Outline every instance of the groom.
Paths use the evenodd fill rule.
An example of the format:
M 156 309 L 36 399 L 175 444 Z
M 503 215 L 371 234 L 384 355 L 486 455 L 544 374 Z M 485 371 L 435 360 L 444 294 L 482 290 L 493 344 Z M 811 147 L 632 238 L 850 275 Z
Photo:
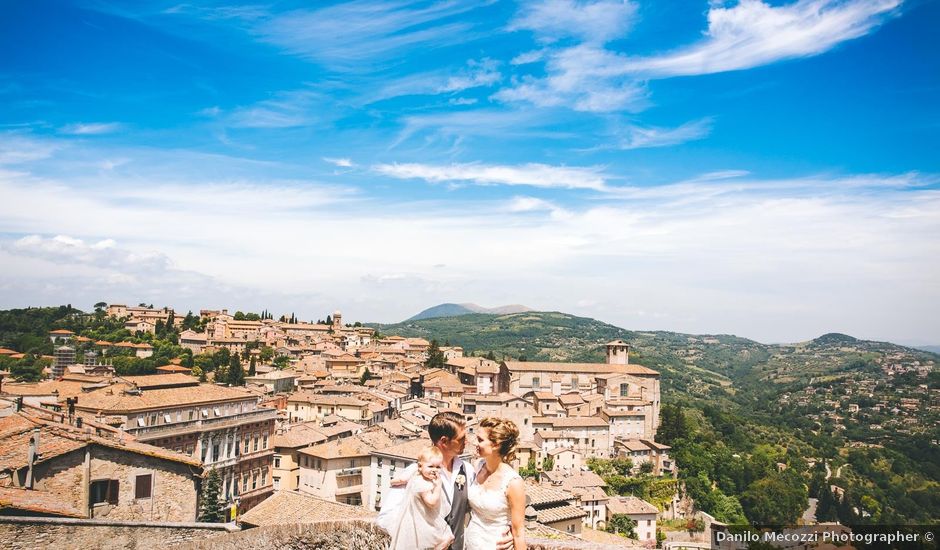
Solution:
M 432 418 L 428 427 L 428 431 L 432 444 L 440 450 L 443 456 L 443 464 L 441 478 L 444 498 L 440 509 L 455 538 L 450 550 L 464 550 L 464 528 L 467 515 L 470 509 L 467 494 L 469 485 L 475 482 L 475 472 L 471 465 L 463 461 L 460 457 L 466 445 L 466 420 L 461 414 L 450 411 L 443 411 Z M 405 493 L 404 487 L 417 470 L 417 464 L 412 464 L 393 480 L 389 492 L 383 497 L 381 510 L 376 521 L 377 525 L 389 532 L 389 522 L 394 521 L 395 512 L 402 506 Z M 497 545 L 497 550 L 506 550 L 513 546 L 512 534 L 507 531 Z

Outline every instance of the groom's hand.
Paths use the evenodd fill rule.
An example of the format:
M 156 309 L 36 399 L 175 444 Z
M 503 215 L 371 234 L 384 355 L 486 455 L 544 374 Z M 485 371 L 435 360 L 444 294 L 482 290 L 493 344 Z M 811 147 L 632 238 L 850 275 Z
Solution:
M 496 550 L 510 550 L 514 547 L 514 542 L 510 527 L 507 527 L 501 538 L 497 542 L 496 546 Z

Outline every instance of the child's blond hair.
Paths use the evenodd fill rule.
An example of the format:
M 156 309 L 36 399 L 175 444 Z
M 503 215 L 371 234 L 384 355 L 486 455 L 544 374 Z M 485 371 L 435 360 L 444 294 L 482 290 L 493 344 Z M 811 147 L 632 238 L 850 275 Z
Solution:
M 418 455 L 417 459 L 418 463 L 426 463 L 435 460 L 439 459 L 443 460 L 443 455 L 441 451 L 437 447 L 433 446 L 429 446 L 421 451 Z

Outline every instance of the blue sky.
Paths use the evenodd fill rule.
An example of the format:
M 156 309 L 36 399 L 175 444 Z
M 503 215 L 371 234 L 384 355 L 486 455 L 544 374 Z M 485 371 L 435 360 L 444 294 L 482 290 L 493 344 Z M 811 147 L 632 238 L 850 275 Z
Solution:
M 808 339 L 830 331 L 909 343 L 936 343 L 940 297 L 940 154 L 940 52 L 933 31 L 940 22 L 940 2 L 857 0 L 646 2 L 554 1 L 184 3 L 168 2 L 7 2 L 0 11 L 0 307 L 105 301 L 292 312 L 314 319 L 340 307 L 349 319 L 394 322 L 439 302 L 513 303 L 595 317 L 628 328 L 736 334 L 770 342 Z

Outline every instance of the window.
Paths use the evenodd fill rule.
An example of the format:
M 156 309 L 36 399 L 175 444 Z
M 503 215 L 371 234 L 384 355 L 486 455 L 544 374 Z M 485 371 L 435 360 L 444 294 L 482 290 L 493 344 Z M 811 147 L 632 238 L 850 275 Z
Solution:
M 255 452 L 259 450 L 259 439 L 257 435 L 255 435 L 253 439 L 253 451 Z
M 243 454 L 245 454 L 249 453 L 249 437 L 246 435 L 244 439 L 244 443 Z
M 263 435 L 262 449 L 267 449 L 268 447 L 268 435 L 269 434 L 265 433 Z
M 142 427 L 146 425 L 145 417 L 141 416 L 137 418 L 137 423 L 139 427 Z
M 152 425 L 156 425 L 158 420 L 158 416 L 156 413 L 152 413 L 151 415 L 150 413 L 149 424 Z
M 209 414 L 209 413 L 208 409 L 202 409 L 201 413 L 203 418 L 208 418 Z
M 212 457 L 211 457 L 213 461 L 216 461 L 220 459 L 220 447 L 218 443 L 214 443 L 212 447 Z
M 533 377 L 532 380 L 532 387 L 535 388 L 539 388 L 540 386 L 540 377 Z
M 281 466 L 281 457 L 279 456 L 274 456 L 273 463 L 274 468 L 280 468 Z
M 195 410 L 192 410 L 188 411 L 188 420 L 194 420 L 194 419 L 196 415 L 196 411 Z
M 119 480 L 97 480 L 92 482 L 90 489 L 90 501 L 92 505 L 107 503 L 113 505 L 117 505 L 119 500 L 118 498 L 119 492 Z
M 243 493 L 248 491 L 248 487 L 249 477 L 247 474 L 243 476 L 243 489 L 242 491 Z
M 169 414 L 164 414 L 164 419 L 165 423 L 171 423 L 172 421 L 171 415 Z
M 629 384 L 625 383 L 621 383 L 623 384 L 620 384 L 620 396 L 623 397 L 627 397 L 629 393 Z
M 351 459 L 350 462 L 350 468 L 355 468 L 356 466 L 356 461 L 355 459 Z
M 274 477 L 273 480 L 273 489 L 275 490 L 279 490 L 280 486 L 280 478 L 278 477 Z
M 137 475 L 135 481 L 135 499 L 149 499 L 152 495 L 152 486 L 153 478 L 152 474 L 143 474 L 141 475 Z
M 252 476 L 252 488 L 253 490 L 257 488 L 259 474 L 256 471 Z
M 216 407 L 215 406 L 214 411 L 215 416 L 221 416 L 221 412 L 220 408 Z

